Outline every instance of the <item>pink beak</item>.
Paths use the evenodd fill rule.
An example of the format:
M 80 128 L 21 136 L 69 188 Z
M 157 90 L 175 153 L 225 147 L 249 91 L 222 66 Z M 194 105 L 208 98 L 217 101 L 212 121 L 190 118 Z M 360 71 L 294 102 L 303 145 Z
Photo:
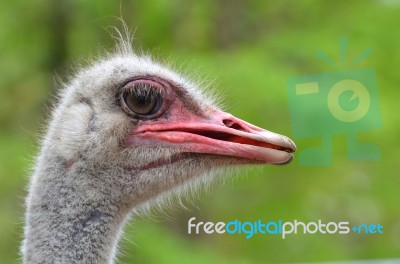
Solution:
M 292 160 L 292 153 L 296 151 L 296 146 L 289 138 L 263 129 L 246 122 L 222 111 L 216 110 L 211 117 L 200 117 L 196 115 L 185 115 L 185 118 L 171 117 L 163 122 L 145 122 L 131 132 L 127 140 L 128 145 L 167 146 L 175 146 L 185 153 L 198 153 L 209 154 L 232 157 L 243 159 L 244 163 L 259 163 L 286 164 Z

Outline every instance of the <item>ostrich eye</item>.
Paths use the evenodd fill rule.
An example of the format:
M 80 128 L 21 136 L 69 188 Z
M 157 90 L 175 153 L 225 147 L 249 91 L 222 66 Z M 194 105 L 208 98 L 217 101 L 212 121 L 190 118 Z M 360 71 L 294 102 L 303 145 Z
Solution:
M 156 114 L 162 106 L 162 96 L 160 90 L 156 87 L 146 84 L 139 84 L 134 85 L 128 89 L 123 93 L 123 100 L 127 108 L 135 114 L 142 116 L 146 116 Z

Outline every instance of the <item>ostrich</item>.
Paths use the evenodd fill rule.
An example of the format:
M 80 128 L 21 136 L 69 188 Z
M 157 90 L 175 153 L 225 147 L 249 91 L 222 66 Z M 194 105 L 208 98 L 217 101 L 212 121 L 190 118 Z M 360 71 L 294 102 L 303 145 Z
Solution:
M 59 100 L 53 111 L 30 182 L 26 205 L 26 222 L 21 250 L 23 263 L 114 263 L 118 241 L 124 226 L 133 210 L 150 202 L 159 199 L 174 190 L 210 179 L 225 169 L 243 164 L 285 164 L 291 161 L 295 146 L 290 139 L 250 124 L 218 108 L 215 101 L 199 86 L 155 61 L 150 56 L 134 54 L 129 38 L 121 38 L 116 50 L 76 73 L 60 93 Z

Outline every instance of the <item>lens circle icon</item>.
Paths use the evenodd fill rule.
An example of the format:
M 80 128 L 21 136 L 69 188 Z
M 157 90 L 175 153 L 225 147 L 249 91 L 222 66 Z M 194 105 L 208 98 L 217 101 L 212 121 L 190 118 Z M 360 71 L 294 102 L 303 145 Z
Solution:
M 332 86 L 328 94 L 327 103 L 328 101 L 328 107 L 332 115 L 337 119 L 344 122 L 355 122 L 359 120 L 364 117 L 367 113 L 369 109 L 370 105 L 370 96 L 368 91 L 366 87 L 361 83 L 355 80 L 347 79 L 338 82 Z M 359 102 L 357 107 L 352 110 L 346 110 L 341 107 L 339 100 L 340 96 L 345 92 L 349 92 L 349 90 L 353 94 L 349 101 L 359 98 Z

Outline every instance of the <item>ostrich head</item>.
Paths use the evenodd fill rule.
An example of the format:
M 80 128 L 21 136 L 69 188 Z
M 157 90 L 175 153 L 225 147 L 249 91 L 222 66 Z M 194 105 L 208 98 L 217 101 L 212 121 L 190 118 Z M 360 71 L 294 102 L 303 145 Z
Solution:
M 219 109 L 200 87 L 176 73 L 156 63 L 149 56 L 136 56 L 124 42 L 120 51 L 94 63 L 89 67 L 80 71 L 64 88 L 59 98 L 59 102 L 53 112 L 31 182 L 27 205 L 25 239 L 22 247 L 25 263 L 111 263 L 123 224 L 133 208 L 168 191 L 203 177 L 211 177 L 218 170 L 240 164 L 285 164 L 291 161 L 295 146 L 290 139 L 255 126 Z

